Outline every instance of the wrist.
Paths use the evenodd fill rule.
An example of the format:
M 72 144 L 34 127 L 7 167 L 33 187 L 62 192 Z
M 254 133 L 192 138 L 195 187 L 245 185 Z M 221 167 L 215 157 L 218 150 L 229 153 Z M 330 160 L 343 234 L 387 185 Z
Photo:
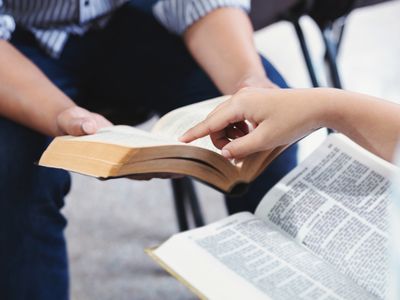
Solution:
M 76 105 L 73 101 L 62 93 L 49 89 L 44 93 L 35 89 L 25 88 L 10 96 L 10 99 L 14 99 L 15 104 L 13 109 L 8 111 L 7 117 L 30 128 L 49 136 L 56 136 L 64 134 L 59 130 L 57 122 L 58 115 L 67 109 Z
M 236 83 L 235 88 L 236 92 L 243 88 L 249 87 L 260 88 L 277 88 L 277 87 L 274 83 L 269 80 L 264 71 L 264 70 L 260 71 L 256 71 L 248 72 L 241 73 L 245 75 L 240 76 Z
M 73 101 L 68 99 L 70 101 L 65 101 L 62 103 L 56 108 L 55 108 L 51 118 L 50 124 L 51 124 L 50 128 L 51 132 L 51 136 L 59 136 L 64 135 L 67 133 L 60 127 L 59 120 L 59 116 L 65 111 L 74 107 L 78 107 Z
M 343 91 L 338 89 L 330 88 L 316 88 L 315 91 L 316 95 L 312 95 L 316 101 L 315 105 L 318 107 L 317 112 L 316 120 L 318 128 L 324 127 L 329 128 L 335 130 L 339 130 L 339 126 L 343 117 L 344 112 L 343 99 L 342 95 Z

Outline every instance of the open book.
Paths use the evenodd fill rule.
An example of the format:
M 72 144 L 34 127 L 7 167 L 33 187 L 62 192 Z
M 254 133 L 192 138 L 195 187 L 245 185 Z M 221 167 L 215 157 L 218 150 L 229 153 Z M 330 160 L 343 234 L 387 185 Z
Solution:
M 303 162 L 285 177 L 267 194 L 259 205 L 254 215 L 249 213 L 239 213 L 207 226 L 175 235 L 159 247 L 147 251 L 160 265 L 186 285 L 202 299 L 278 299 L 282 300 L 303 299 L 352 299 L 356 300 L 381 299 L 385 298 L 385 285 L 387 273 L 387 252 L 388 226 L 386 215 L 390 193 L 390 178 L 396 167 L 370 153 L 340 134 L 333 134 Z
M 155 125 L 151 132 L 141 130 L 127 126 L 116 126 L 105 128 L 92 135 L 79 137 L 66 136 L 55 138 L 43 154 L 39 162 L 42 166 L 54 167 L 102 178 L 119 177 L 135 174 L 156 173 L 173 173 L 191 176 L 209 184 L 225 192 L 238 193 L 264 170 L 267 165 L 283 151 L 284 147 L 255 154 L 238 164 L 233 163 L 222 156 L 219 149 L 215 148 L 208 136 L 188 144 L 178 142 L 178 138 L 187 130 L 201 121 L 217 106 L 228 98 L 221 97 L 176 109 L 163 116 Z

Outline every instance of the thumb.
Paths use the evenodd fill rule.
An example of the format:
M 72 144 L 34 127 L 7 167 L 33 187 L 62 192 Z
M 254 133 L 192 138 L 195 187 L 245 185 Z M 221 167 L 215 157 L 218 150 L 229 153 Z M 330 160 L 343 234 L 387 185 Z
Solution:
M 57 117 L 57 124 L 60 134 L 67 134 L 77 136 L 96 133 L 98 127 L 98 123 L 96 120 L 97 117 L 101 122 L 101 118 L 95 114 L 90 112 L 83 108 L 76 106 L 63 110 Z
M 97 124 L 95 120 L 90 118 L 72 118 L 65 124 L 64 129 L 67 134 L 77 136 L 89 134 L 94 134 L 97 130 Z
M 262 150 L 265 149 L 263 141 L 263 135 L 257 129 L 252 132 L 242 137 L 236 139 L 226 145 L 222 149 L 222 155 L 229 159 L 240 159 L 245 157 L 249 155 Z

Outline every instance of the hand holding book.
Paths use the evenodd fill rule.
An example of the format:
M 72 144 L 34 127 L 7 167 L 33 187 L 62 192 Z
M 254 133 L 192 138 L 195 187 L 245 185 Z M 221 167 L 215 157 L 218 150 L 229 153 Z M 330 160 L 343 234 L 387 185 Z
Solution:
M 245 186 L 260 174 L 265 168 L 283 150 L 283 146 L 270 151 L 266 151 L 250 156 L 238 164 L 224 158 L 208 136 L 188 144 L 179 142 L 178 138 L 186 131 L 201 121 L 214 109 L 228 97 L 221 97 L 179 108 L 170 112 L 157 121 L 150 133 L 130 126 L 113 126 L 100 129 L 95 134 L 83 136 L 68 136 L 58 137 L 53 141 L 42 155 L 39 164 L 43 166 L 61 168 L 104 179 L 119 177 L 125 177 L 139 179 L 148 179 L 159 176 L 159 174 L 177 174 L 191 176 L 209 184 L 218 189 L 230 193 L 239 193 L 244 190 Z
M 78 136 L 89 134 L 94 134 L 100 129 L 104 127 L 112 126 L 112 123 L 101 115 L 96 113 L 91 112 L 81 107 L 77 106 L 72 106 L 58 113 L 56 120 L 56 124 L 57 130 L 60 135 L 67 134 Z

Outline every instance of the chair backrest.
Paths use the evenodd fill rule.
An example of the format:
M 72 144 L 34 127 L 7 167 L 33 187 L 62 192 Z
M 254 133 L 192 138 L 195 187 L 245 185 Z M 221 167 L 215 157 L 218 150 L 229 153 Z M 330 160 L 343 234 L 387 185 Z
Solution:
M 252 0 L 251 2 L 252 8 L 250 13 L 250 17 L 254 27 L 256 31 L 279 20 L 284 13 L 291 9 L 295 6 L 301 1 L 297 0 Z
M 356 9 L 358 7 L 368 6 L 383 3 L 383 2 L 394 1 L 392 0 L 357 0 L 355 1 L 355 5 Z
M 323 27 L 327 23 L 332 22 L 340 17 L 345 15 L 349 13 L 355 6 L 356 0 L 326 0 L 324 1 L 314 1 L 314 3 L 310 10 L 309 14 L 316 22 L 319 26 Z
M 355 8 L 377 4 L 384 2 L 392 1 L 394 0 L 252 0 L 252 9 L 250 15 L 255 31 L 282 19 L 296 18 L 304 14 L 308 14 L 316 21 L 318 25 L 323 26 L 328 22 L 332 22 L 338 18 L 351 12 L 351 10 Z
M 309 14 L 316 22 L 321 28 L 339 18 L 348 14 L 353 10 L 357 8 L 378 4 L 385 2 L 391 1 L 393 0 L 315 0 L 313 5 L 310 10 Z

